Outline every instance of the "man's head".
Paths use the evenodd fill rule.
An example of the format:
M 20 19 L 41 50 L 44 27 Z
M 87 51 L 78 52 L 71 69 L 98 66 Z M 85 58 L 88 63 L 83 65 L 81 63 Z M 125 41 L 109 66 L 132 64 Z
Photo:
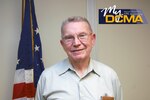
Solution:
M 82 17 L 76 16 L 74 17 L 70 17 L 62 23 L 61 30 L 61 34 L 62 40 L 61 38 L 60 42 L 68 56 L 68 58 L 72 61 L 82 61 L 90 58 L 90 54 L 93 46 L 94 46 L 96 37 L 94 33 L 93 33 L 90 25 L 87 19 Z

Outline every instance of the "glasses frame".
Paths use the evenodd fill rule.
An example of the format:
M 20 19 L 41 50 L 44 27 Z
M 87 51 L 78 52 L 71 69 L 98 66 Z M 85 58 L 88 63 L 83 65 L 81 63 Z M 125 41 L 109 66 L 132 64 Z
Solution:
M 76 37 L 80 42 L 87 42 L 88 39 L 91 34 L 92 36 L 92 33 L 87 33 L 83 32 L 75 35 L 67 35 L 62 37 L 62 41 L 65 41 L 63 42 L 67 44 L 71 44 L 75 41 Z

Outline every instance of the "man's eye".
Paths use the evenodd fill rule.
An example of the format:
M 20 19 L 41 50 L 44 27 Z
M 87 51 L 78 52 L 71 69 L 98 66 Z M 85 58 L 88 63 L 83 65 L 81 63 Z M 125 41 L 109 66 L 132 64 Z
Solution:
M 79 37 L 81 38 L 83 38 L 87 35 L 85 34 L 80 34 Z
M 73 36 L 67 36 L 63 38 L 66 40 L 74 39 L 73 38 Z
M 85 36 L 85 34 L 81 34 L 78 36 L 83 37 Z

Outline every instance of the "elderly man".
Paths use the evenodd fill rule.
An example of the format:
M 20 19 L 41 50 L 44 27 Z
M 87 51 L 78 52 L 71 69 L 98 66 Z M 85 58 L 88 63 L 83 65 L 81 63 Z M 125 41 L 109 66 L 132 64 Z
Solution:
M 75 17 L 70 17 L 62 23 L 61 30 L 61 38 L 60 42 L 65 52 L 67 53 L 68 57 L 62 61 L 46 69 L 45 70 L 42 74 L 39 81 L 36 94 L 36 100 L 122 100 L 121 85 L 117 75 L 115 71 L 106 65 L 94 60 L 90 57 L 91 51 L 95 43 L 96 37 L 96 36 L 93 32 L 89 23 L 87 19 L 79 16 L 73 16 Z

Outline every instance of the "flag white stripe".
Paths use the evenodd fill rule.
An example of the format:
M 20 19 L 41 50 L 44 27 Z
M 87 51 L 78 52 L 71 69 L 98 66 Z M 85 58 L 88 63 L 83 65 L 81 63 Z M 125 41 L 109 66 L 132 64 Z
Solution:
M 22 97 L 24 98 L 12 99 L 15 100 L 34 100 L 34 98 L 30 98 Z
M 26 70 L 24 69 L 19 69 L 15 71 L 15 77 L 14 82 L 15 84 L 20 83 L 24 83 L 22 82 L 29 83 L 33 83 L 33 69 Z

